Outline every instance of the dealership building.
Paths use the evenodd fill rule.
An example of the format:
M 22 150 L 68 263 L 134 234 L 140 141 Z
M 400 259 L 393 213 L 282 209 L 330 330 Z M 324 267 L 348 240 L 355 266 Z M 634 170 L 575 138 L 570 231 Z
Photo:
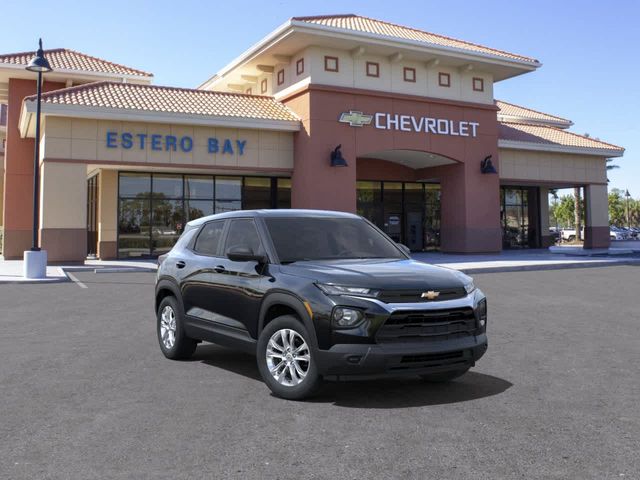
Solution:
M 569 131 L 572 121 L 493 98 L 494 83 L 537 70 L 542 64 L 532 58 L 402 26 L 354 15 L 292 18 L 194 89 L 155 86 L 149 73 L 67 49 L 44 50 L 53 70 L 45 75 L 42 102 L 40 163 L 40 240 L 51 262 L 83 261 L 89 254 L 104 259 L 154 256 L 168 251 L 189 219 L 229 210 L 267 208 L 308 208 L 357 212 L 415 251 L 438 249 L 444 252 L 496 252 L 506 248 L 547 247 L 551 242 L 548 221 L 548 189 L 582 187 L 585 201 L 585 248 L 606 247 L 609 243 L 606 159 L 623 155 L 623 148 Z M 24 69 L 34 52 L 0 55 L 1 142 L 4 151 L 0 187 L 2 253 L 6 259 L 19 258 L 31 247 L 34 142 L 36 125 L 35 74 Z

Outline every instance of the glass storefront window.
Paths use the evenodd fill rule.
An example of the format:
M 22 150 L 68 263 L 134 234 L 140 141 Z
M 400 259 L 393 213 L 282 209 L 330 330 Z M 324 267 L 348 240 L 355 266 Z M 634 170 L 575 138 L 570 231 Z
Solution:
M 402 242 L 403 194 L 403 186 L 402 182 L 383 182 L 383 210 L 384 214 L 383 223 L 383 229 L 395 242 Z
M 537 189 L 528 187 L 501 187 L 501 219 L 503 234 L 503 248 L 525 248 L 538 246 L 537 221 L 537 214 L 536 201 Z
M 160 255 L 168 252 L 178 239 L 182 232 L 184 227 L 184 213 L 182 200 L 176 200 L 158 199 L 154 198 L 152 201 L 152 251 L 154 255 Z
M 357 181 L 357 213 L 366 218 L 380 228 L 381 228 L 383 223 L 382 218 L 382 182 L 368 181 Z
M 185 197 L 192 199 L 201 199 L 214 200 L 214 179 L 210 176 L 185 176 Z
M 239 210 L 242 209 L 242 177 L 215 177 L 215 213 L 220 213 Z
M 287 208 L 291 208 L 291 179 L 285 178 L 277 178 L 277 199 L 276 206 L 278 209 Z
M 244 179 L 244 186 L 242 196 L 243 204 L 243 208 L 248 210 L 259 209 L 268 209 L 272 207 L 271 178 L 248 177 Z
M 119 257 L 134 257 L 147 256 L 151 254 L 150 235 L 150 203 L 149 199 L 139 198 L 121 198 L 119 202 L 118 248 L 118 253 Z
M 120 197 L 132 197 L 139 198 L 149 196 L 151 192 L 151 175 L 147 174 L 129 173 L 124 174 L 120 174 L 119 189 L 119 193 Z
M 120 258 L 154 256 L 166 253 L 173 246 L 184 229 L 186 222 L 211 214 L 237 210 L 244 208 L 270 208 L 276 205 L 280 208 L 290 208 L 291 196 L 291 180 L 282 178 L 274 179 L 270 177 L 231 177 L 225 176 L 129 173 L 121 172 L 119 176 L 118 221 L 118 254 Z
M 154 174 L 152 180 L 153 194 L 154 198 L 182 198 L 183 194 L 183 179 L 181 175 L 176 175 Z
M 197 200 L 185 199 L 185 206 L 186 222 L 205 216 L 214 214 L 214 204 L 213 200 Z

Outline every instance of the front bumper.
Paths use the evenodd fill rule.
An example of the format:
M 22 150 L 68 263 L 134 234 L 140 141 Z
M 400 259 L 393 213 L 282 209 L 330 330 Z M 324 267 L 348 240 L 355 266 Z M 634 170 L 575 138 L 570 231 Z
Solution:
M 320 375 L 331 377 L 347 376 L 352 377 L 362 377 L 407 374 L 424 374 L 466 369 L 474 366 L 476 361 L 483 356 L 487 349 L 487 337 L 485 333 L 460 339 L 446 340 L 432 343 L 418 342 L 391 344 L 336 344 L 328 350 L 319 350 L 315 352 Z

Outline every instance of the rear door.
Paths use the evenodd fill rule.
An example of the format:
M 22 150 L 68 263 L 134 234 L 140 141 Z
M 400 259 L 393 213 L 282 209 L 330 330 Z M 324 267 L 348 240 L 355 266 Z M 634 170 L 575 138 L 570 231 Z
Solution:
M 199 319 L 210 320 L 212 314 L 216 309 L 216 300 L 211 295 L 211 282 L 215 267 L 220 263 L 222 254 L 222 241 L 224 237 L 226 220 L 217 220 L 209 222 L 202 226 L 193 244 L 192 249 L 185 257 L 177 260 L 182 263 L 177 265 L 181 269 L 182 285 L 182 296 L 186 314 Z

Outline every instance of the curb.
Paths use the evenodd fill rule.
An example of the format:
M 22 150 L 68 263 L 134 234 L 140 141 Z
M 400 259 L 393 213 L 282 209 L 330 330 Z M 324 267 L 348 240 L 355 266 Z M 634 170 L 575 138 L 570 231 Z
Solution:
M 581 263 L 551 264 L 545 265 L 523 265 L 513 266 L 489 267 L 473 267 L 458 270 L 464 273 L 469 274 L 496 273 L 502 273 L 528 271 L 545 271 L 569 269 L 592 268 L 612 267 L 621 266 L 640 266 L 640 260 L 624 260 L 620 261 L 598 262 L 600 261 Z

